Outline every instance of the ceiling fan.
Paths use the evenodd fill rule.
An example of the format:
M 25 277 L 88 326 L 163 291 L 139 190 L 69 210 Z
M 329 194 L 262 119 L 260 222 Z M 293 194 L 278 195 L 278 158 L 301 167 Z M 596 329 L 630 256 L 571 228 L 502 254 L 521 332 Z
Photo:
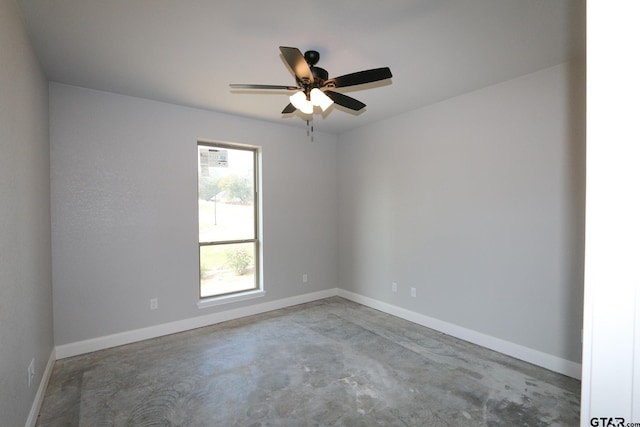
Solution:
M 324 111 L 334 103 L 355 111 L 359 111 L 367 105 L 353 98 L 330 89 L 341 88 L 374 82 L 391 78 L 392 74 L 388 67 L 372 69 L 348 74 L 330 79 L 328 73 L 325 69 L 315 66 L 321 57 L 317 51 L 310 50 L 302 54 L 299 49 L 292 47 L 279 47 L 285 60 L 295 74 L 297 86 L 249 84 L 230 84 L 231 88 L 236 89 L 279 90 L 296 91 L 290 98 L 290 103 L 283 109 L 282 114 L 290 114 L 298 110 L 306 114 L 313 114 L 314 107 L 318 106 Z

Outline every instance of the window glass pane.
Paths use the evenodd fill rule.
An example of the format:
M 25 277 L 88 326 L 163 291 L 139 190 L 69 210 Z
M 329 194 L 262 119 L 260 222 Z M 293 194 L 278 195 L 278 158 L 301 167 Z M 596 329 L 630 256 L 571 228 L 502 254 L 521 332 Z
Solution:
M 201 297 L 225 294 L 253 289 L 257 289 L 255 257 L 256 242 L 200 246 L 200 271 Z
M 254 209 L 255 199 L 254 151 L 219 147 L 199 146 L 199 163 L 198 172 L 199 194 L 199 242 L 208 242 L 252 239 L 256 237 Z

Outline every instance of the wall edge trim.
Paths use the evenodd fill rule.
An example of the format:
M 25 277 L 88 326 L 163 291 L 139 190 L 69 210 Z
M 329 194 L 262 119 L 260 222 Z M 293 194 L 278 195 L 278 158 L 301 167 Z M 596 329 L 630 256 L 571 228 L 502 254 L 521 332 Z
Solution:
M 57 360 L 118 346 L 207 326 L 235 319 L 301 304 L 334 296 L 338 296 L 386 313 L 438 331 L 544 368 L 577 379 L 581 379 L 582 365 L 556 356 L 469 329 L 384 302 L 339 288 L 333 288 L 248 306 L 153 326 L 56 346 L 53 353 Z
M 575 379 L 581 379 L 582 365 L 562 358 L 488 335 L 428 316 L 365 296 L 342 289 L 338 289 L 338 296 L 383 312 L 469 342 L 501 353 Z
M 56 349 L 53 347 L 49 359 L 46 365 L 37 391 L 24 427 L 35 427 L 42 403 L 44 399 L 46 390 L 48 386 L 56 359 Z
M 56 346 L 56 359 L 62 359 L 153 338 L 208 326 L 223 322 L 292 306 L 330 297 L 337 295 L 337 287 L 324 290 L 257 304 L 227 310 L 206 315 L 194 317 L 147 327 L 89 339 Z

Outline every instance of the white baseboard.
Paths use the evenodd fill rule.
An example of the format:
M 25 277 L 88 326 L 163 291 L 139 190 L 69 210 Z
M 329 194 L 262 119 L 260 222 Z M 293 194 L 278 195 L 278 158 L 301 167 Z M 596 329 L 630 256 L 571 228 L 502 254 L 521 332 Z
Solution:
M 183 320 L 67 344 L 55 347 L 55 354 L 58 359 L 65 358 L 157 337 L 207 326 L 226 321 L 296 305 L 334 296 L 340 296 L 350 300 L 412 322 L 519 359 L 564 375 L 579 379 L 581 375 L 581 364 L 567 360 L 453 324 L 339 288 L 334 288 L 321 291 L 248 306 Z
M 56 360 L 56 349 L 53 348 L 49 359 L 46 365 L 37 391 L 28 417 L 24 427 L 33 427 L 36 425 L 37 419 L 45 394 L 52 372 L 54 364 Z
M 325 290 L 272 301 L 224 311 L 182 320 L 114 334 L 62 345 L 56 347 L 56 357 L 61 359 L 140 341 L 211 325 L 226 321 L 305 303 L 337 295 L 337 288 Z
M 338 288 L 338 295 L 347 299 L 412 322 L 487 348 L 576 379 L 581 379 L 581 364 L 567 360 L 536 350 L 475 331 L 402 308 L 345 290 Z

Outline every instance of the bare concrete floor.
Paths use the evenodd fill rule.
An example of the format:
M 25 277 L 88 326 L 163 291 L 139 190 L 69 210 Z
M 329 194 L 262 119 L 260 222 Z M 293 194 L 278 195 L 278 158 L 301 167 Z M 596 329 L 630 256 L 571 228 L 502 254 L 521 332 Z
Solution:
M 571 379 L 340 298 L 336 297 L 182 333 L 57 361 L 38 420 L 37 426 L 384 426 L 578 426 L 580 381 Z

